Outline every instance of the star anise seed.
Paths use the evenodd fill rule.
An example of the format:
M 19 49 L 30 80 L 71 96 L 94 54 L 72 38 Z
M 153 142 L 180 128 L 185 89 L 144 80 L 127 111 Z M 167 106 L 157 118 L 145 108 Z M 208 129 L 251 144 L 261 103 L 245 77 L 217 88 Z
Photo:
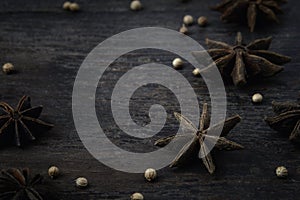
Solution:
M 18 200 L 43 200 L 42 196 L 39 193 L 34 187 L 39 184 L 40 184 L 43 178 L 41 175 L 35 175 L 31 180 L 29 170 L 28 168 L 21 170 L 15 168 L 11 168 L 11 169 L 1 171 L 0 178 L 0 199 L 11 200 L 11 199 Z
M 242 35 L 239 31 L 236 38 L 236 44 L 232 46 L 228 44 L 223 42 L 206 39 L 206 43 L 209 49 L 210 50 L 205 51 L 201 51 L 191 52 L 198 61 L 202 62 L 208 52 L 219 69 L 220 72 L 225 79 L 231 79 L 236 86 L 242 86 L 246 84 L 248 79 L 253 78 L 257 76 L 265 77 L 269 77 L 274 75 L 282 71 L 283 69 L 281 65 L 290 62 L 291 58 L 268 50 L 270 46 L 272 39 L 271 37 L 259 39 L 255 40 L 247 45 L 243 44 Z M 214 67 L 214 64 L 212 64 L 206 68 Z
M 53 125 L 45 122 L 38 119 L 41 113 L 43 108 L 42 106 L 32 107 L 31 108 L 30 97 L 24 95 L 20 100 L 15 110 L 11 106 L 4 102 L 0 102 L 0 138 L 3 139 L 7 137 L 10 138 L 14 138 L 15 142 L 14 141 L 15 145 L 20 146 L 22 145 L 22 142 L 35 140 L 35 137 L 32 132 L 37 130 L 35 129 L 44 130 L 49 129 L 53 127 Z
M 273 117 L 267 117 L 265 120 L 271 128 L 279 132 L 285 132 L 290 134 L 289 139 L 294 142 L 299 142 L 300 140 L 300 104 L 298 103 L 285 102 L 283 103 L 276 102 L 272 102 L 273 111 L 277 115 Z
M 193 138 L 188 142 L 184 145 L 170 165 L 170 167 L 175 167 L 180 166 L 186 163 L 193 155 L 198 154 L 198 157 L 201 158 L 205 166 L 210 174 L 213 174 L 215 170 L 215 166 L 211 155 L 208 151 L 207 145 L 204 141 L 204 139 L 211 141 L 215 141 L 215 147 L 220 150 L 234 150 L 243 149 L 243 146 L 227 139 L 225 137 L 230 131 L 232 129 L 239 123 L 241 119 L 239 115 L 236 115 L 228 119 L 224 122 L 224 126 L 220 137 L 213 136 L 211 135 L 207 135 L 208 130 L 209 131 L 219 130 L 218 129 L 222 123 L 209 127 L 209 121 L 210 119 L 208 111 L 208 106 L 206 102 L 203 106 L 203 108 L 200 120 L 199 128 L 196 128 L 192 122 L 184 116 L 178 113 L 174 113 L 177 120 L 193 134 Z M 155 142 L 155 146 L 164 146 L 174 139 L 181 136 L 171 136 L 164 138 L 160 139 Z
M 222 2 L 212 8 L 214 10 L 218 11 L 222 13 L 221 18 L 221 20 L 226 21 L 232 21 L 236 19 L 237 18 L 236 13 L 237 15 L 238 11 L 242 13 L 246 13 L 248 24 L 249 27 L 251 32 L 253 32 L 255 28 L 256 23 L 258 14 L 262 13 L 263 14 L 269 19 L 275 22 L 279 23 L 279 21 L 276 15 L 277 14 L 283 13 L 282 9 L 280 8 L 280 4 L 285 3 L 287 2 L 284 0 L 222 0 Z

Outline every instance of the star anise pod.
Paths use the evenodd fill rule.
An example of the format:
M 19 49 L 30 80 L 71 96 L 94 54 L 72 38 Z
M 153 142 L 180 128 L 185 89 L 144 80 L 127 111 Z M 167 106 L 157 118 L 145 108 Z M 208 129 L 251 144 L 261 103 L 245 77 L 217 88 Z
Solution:
M 284 132 L 290 134 L 289 137 L 290 140 L 295 142 L 299 142 L 300 140 L 300 104 L 298 103 L 285 102 L 281 103 L 277 102 L 272 102 L 273 111 L 277 115 L 273 117 L 267 117 L 265 120 L 271 128 L 279 132 Z
M 11 169 L 1 171 L 0 180 L 0 199 L 7 200 L 43 200 L 42 196 L 39 193 L 34 187 L 39 184 L 41 183 L 43 177 L 40 174 L 36 175 L 31 179 L 28 167 L 22 170 L 20 170 L 15 168 L 11 168 Z
M 206 51 L 202 51 L 192 52 L 196 59 L 202 62 L 208 52 L 212 58 L 219 69 L 220 72 L 225 79 L 232 79 L 233 83 L 237 86 L 242 86 L 246 84 L 248 79 L 256 77 L 269 77 L 274 75 L 282 71 L 283 67 L 278 65 L 281 65 L 287 63 L 291 61 L 291 58 L 268 50 L 270 46 L 272 39 L 271 37 L 259 39 L 253 41 L 247 45 L 243 44 L 242 34 L 238 31 L 235 45 L 232 46 L 228 44 L 223 42 L 206 39 L 206 43 L 209 49 L 206 53 Z M 214 65 L 212 63 L 208 68 Z
M 53 127 L 53 125 L 45 122 L 38 119 L 42 111 L 43 106 L 31 107 L 30 97 L 24 95 L 20 100 L 15 110 L 11 106 L 4 102 L 0 102 L 0 140 L 7 139 L 11 140 L 13 138 L 15 145 L 20 146 L 24 142 L 35 140 L 35 135 L 34 137 L 33 132 L 49 129 Z
M 219 128 L 222 123 L 209 127 L 209 121 L 210 119 L 208 111 L 208 106 L 206 102 L 203 106 L 202 115 L 201 113 L 200 123 L 197 129 L 192 122 L 184 116 L 178 113 L 174 113 L 176 118 L 185 128 L 189 130 L 192 135 L 192 139 L 184 145 L 170 165 L 170 167 L 175 167 L 180 166 L 186 163 L 193 156 L 197 154 L 199 158 L 201 158 L 205 166 L 210 174 L 214 173 L 215 167 L 211 154 L 208 152 L 207 143 L 204 142 L 204 139 L 216 142 L 215 147 L 220 150 L 234 150 L 243 149 L 243 146 L 227 139 L 225 137 L 241 120 L 239 114 L 225 120 L 223 129 L 220 137 L 210 135 L 206 135 L 208 131 L 213 131 Z M 177 137 L 181 137 L 180 136 L 172 136 L 160 139 L 155 142 L 155 146 L 164 146 Z M 185 134 L 181 136 L 186 136 Z
M 246 13 L 247 17 L 248 25 L 250 29 L 251 32 L 253 32 L 255 28 L 257 17 L 260 13 L 264 15 L 271 20 L 276 22 L 279 23 L 279 21 L 276 15 L 276 14 L 283 13 L 281 7 L 280 9 L 280 4 L 287 2 L 284 0 L 223 0 L 223 1 L 214 7 L 213 8 L 213 9 L 222 13 L 221 18 L 224 21 L 231 21 L 237 18 L 236 15 L 238 12 L 242 13 Z

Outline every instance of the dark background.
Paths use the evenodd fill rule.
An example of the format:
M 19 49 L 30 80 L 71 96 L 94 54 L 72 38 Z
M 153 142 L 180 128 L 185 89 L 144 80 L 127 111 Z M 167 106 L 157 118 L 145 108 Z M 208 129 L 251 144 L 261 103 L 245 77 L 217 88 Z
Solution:
M 2 148 L 0 152 L 0 168 L 19 167 L 30 167 L 34 173 L 43 173 L 46 177 L 46 181 L 55 185 L 55 192 L 63 199 L 129 199 L 130 194 L 137 191 L 143 193 L 146 199 L 298 199 L 300 194 L 300 148 L 288 141 L 288 136 L 271 130 L 263 120 L 264 116 L 273 114 L 270 107 L 272 100 L 285 101 L 296 101 L 299 97 L 299 68 L 300 62 L 299 33 L 299 1 L 293 0 L 283 6 L 284 15 L 279 16 L 281 24 L 267 24 L 260 20 L 254 34 L 249 32 L 246 25 L 238 24 L 224 24 L 219 19 L 220 13 L 211 11 L 208 7 L 219 1 L 195 0 L 184 4 L 176 0 L 143 0 L 144 11 L 136 12 L 129 11 L 129 1 L 122 0 L 98 1 L 94 0 L 78 1 L 82 10 L 76 14 L 61 9 L 63 1 L 51 0 L 44 1 L 32 0 L 0 0 L 0 63 L 12 62 L 18 70 L 18 74 L 8 75 L 0 74 L 0 100 L 16 105 L 21 95 L 31 95 L 33 105 L 45 105 L 42 118 L 54 123 L 55 127 L 33 144 L 22 149 L 15 147 Z M 214 175 L 209 175 L 200 161 L 195 161 L 184 168 L 175 170 L 167 168 L 158 171 L 159 177 L 155 183 L 149 183 L 145 181 L 142 174 L 130 174 L 116 171 L 105 166 L 93 158 L 84 147 L 78 136 L 73 123 L 71 105 L 72 88 L 78 68 L 86 56 L 98 43 L 119 32 L 138 27 L 156 26 L 179 30 L 184 14 L 191 14 L 196 18 L 202 15 L 207 16 L 210 24 L 207 28 L 201 28 L 195 25 L 190 28 L 190 36 L 204 45 L 204 39 L 207 37 L 232 43 L 237 31 L 242 32 L 246 42 L 260 37 L 273 36 L 272 50 L 293 57 L 292 62 L 286 65 L 284 71 L 275 77 L 260 82 L 256 82 L 242 89 L 238 89 L 230 85 L 226 86 L 228 101 L 228 116 L 237 113 L 244 119 L 230 134 L 230 138 L 245 146 L 245 150 L 232 152 L 213 152 L 217 170 Z M 154 139 L 140 141 L 120 135 L 120 131 L 111 119 L 111 114 L 106 105 L 111 104 L 109 95 L 114 85 L 114 81 L 133 66 L 153 61 L 159 62 L 171 66 L 172 59 L 177 55 L 151 50 L 133 52 L 116 61 L 105 74 L 97 91 L 97 113 L 100 121 L 111 140 L 122 147 L 140 152 L 147 151 L 152 147 Z M 161 103 L 169 111 L 178 110 L 177 101 L 167 89 L 154 85 L 137 90 L 132 100 L 131 113 L 134 120 L 141 124 L 148 123 L 147 111 L 151 103 Z M 203 79 L 192 76 L 193 67 L 187 64 L 181 72 L 195 89 L 200 101 L 209 98 Z M 46 175 L 48 167 L 56 164 L 64 174 L 52 182 Z M 273 170 L 280 165 L 284 165 L 289 169 L 290 175 L 288 179 L 278 180 Z M 87 189 L 79 189 L 74 186 L 74 180 L 80 176 L 85 176 L 91 184 Z M 178 128 L 178 124 L 172 117 L 161 134 L 169 135 Z M 250 98 L 254 92 L 261 92 L 264 96 L 264 102 L 260 105 L 253 105 Z

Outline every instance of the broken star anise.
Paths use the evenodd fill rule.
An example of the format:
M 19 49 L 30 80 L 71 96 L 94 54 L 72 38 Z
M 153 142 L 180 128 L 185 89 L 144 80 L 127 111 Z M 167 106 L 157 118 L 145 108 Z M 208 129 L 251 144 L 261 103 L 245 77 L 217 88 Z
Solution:
M 22 170 L 20 170 L 15 168 L 11 168 L 11 169 L 1 171 L 0 180 L 0 199 L 7 200 L 43 200 L 42 196 L 39 193 L 34 187 L 39 184 L 41 183 L 43 177 L 40 174 L 36 175 L 31 179 L 28 167 Z
M 203 106 L 203 108 L 200 120 L 199 126 L 197 129 L 192 122 L 184 116 L 178 113 L 174 113 L 176 118 L 192 135 L 192 139 L 184 145 L 170 165 L 170 167 L 177 167 L 182 165 L 186 163 L 193 156 L 197 154 L 199 158 L 201 158 L 205 166 L 210 174 L 213 174 L 215 170 L 215 166 L 212 157 L 204 140 L 205 139 L 211 142 L 215 142 L 215 147 L 220 150 L 232 150 L 243 149 L 243 146 L 227 139 L 225 137 L 241 120 L 239 114 L 225 120 L 223 129 L 220 137 L 215 136 L 206 134 L 210 131 L 213 131 L 218 129 L 222 123 L 209 127 L 209 123 L 210 119 L 208 111 L 208 106 L 206 102 Z M 157 140 L 155 143 L 156 146 L 164 146 L 177 137 L 181 137 L 176 135 L 177 136 L 171 136 Z M 180 135 L 183 136 L 188 136 L 186 135 Z
M 250 29 L 251 33 L 252 32 L 254 31 L 258 15 L 262 14 L 266 16 L 271 20 L 276 22 L 279 23 L 279 21 L 276 15 L 278 13 L 282 13 L 282 11 L 280 7 L 280 4 L 287 2 L 284 0 L 223 0 L 223 1 L 214 7 L 213 8 L 213 9 L 222 13 L 221 18 L 224 21 L 231 21 L 237 18 L 236 15 L 238 12 L 242 13 L 246 13 L 247 17 L 248 25 Z
M 298 103 L 285 102 L 281 103 L 277 102 L 272 102 L 273 111 L 277 115 L 273 117 L 267 117 L 265 120 L 271 128 L 279 132 L 284 132 L 290 134 L 289 137 L 290 140 L 295 142 L 299 142 L 300 140 L 300 104 Z
M 231 79 L 236 86 L 242 86 L 246 84 L 248 79 L 256 77 L 267 77 L 272 76 L 282 71 L 283 67 L 278 65 L 286 64 L 284 63 L 290 62 L 291 58 L 268 50 L 270 46 L 272 39 L 271 37 L 259 39 L 255 40 L 247 45 L 243 44 L 242 35 L 239 31 L 236 38 L 236 44 L 232 46 L 228 44 L 223 42 L 206 39 L 206 43 L 209 49 L 207 51 L 212 58 L 219 69 L 220 72 L 225 79 Z M 197 51 L 192 53 L 200 63 L 206 55 L 206 51 Z M 213 64 L 209 67 L 213 66 Z
M 42 106 L 32 107 L 31 108 L 30 97 L 24 95 L 20 100 L 15 110 L 11 106 L 4 102 L 0 102 L 0 140 L 5 138 L 9 138 L 9 140 L 14 140 L 15 145 L 20 146 L 25 142 L 35 140 L 35 135 L 34 137 L 33 132 L 49 129 L 53 127 L 53 125 L 45 122 L 38 119 L 41 113 L 43 108 Z

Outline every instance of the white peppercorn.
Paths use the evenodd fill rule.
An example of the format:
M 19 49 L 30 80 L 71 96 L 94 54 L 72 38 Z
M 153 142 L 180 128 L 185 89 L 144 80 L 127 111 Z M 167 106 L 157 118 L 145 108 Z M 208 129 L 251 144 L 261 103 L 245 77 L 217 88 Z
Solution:
M 71 3 L 69 6 L 69 10 L 75 12 L 80 10 L 80 8 L 79 4 L 75 3 Z
M 144 174 L 144 178 L 145 177 L 147 181 L 152 181 L 156 178 L 157 174 L 155 169 L 151 168 L 150 168 L 146 170 Z
M 288 175 L 288 171 L 286 167 L 282 166 L 278 167 L 276 169 L 276 174 L 278 178 L 286 178 Z
M 200 69 L 196 68 L 195 68 L 192 73 L 193 73 L 194 76 L 199 76 L 200 74 Z
M 60 172 L 58 168 L 59 167 L 53 166 L 51 166 L 48 170 L 48 174 L 52 179 L 56 178 L 59 174 Z
M 286 167 L 282 166 L 278 167 L 276 169 L 276 174 L 278 178 L 286 178 L 288 175 L 288 171 Z
M 64 10 L 69 10 L 70 8 L 71 2 L 67 1 L 65 2 L 64 2 L 63 6 L 62 6 Z
M 133 0 L 130 5 L 130 9 L 134 11 L 141 10 L 142 9 L 142 5 L 140 1 L 138 0 Z
M 184 23 L 179 30 L 179 32 L 184 34 L 188 33 L 188 29 L 185 25 Z
M 200 17 L 199 17 L 197 21 L 199 26 L 203 27 L 207 25 L 208 22 L 206 17 L 202 16 Z
M 261 103 L 263 100 L 263 96 L 259 93 L 257 93 L 253 95 L 252 98 L 252 102 L 255 103 Z
M 15 70 L 14 65 L 11 63 L 7 63 L 3 65 L 2 69 L 5 74 L 10 74 L 14 72 Z
M 172 64 L 175 69 L 179 69 L 182 68 L 183 62 L 181 58 L 175 58 L 172 63 Z
M 130 200 L 143 200 L 144 198 L 142 194 L 140 193 L 135 193 L 133 194 L 132 194 L 130 198 L 132 199 Z
M 76 182 L 76 186 L 79 187 L 84 188 L 82 187 L 87 187 L 88 183 L 88 180 L 87 179 L 83 177 L 78 177 L 80 178 L 77 178 L 75 182 Z
M 192 24 L 194 20 L 192 16 L 190 15 L 185 15 L 183 19 L 183 23 L 187 25 L 191 25 Z

